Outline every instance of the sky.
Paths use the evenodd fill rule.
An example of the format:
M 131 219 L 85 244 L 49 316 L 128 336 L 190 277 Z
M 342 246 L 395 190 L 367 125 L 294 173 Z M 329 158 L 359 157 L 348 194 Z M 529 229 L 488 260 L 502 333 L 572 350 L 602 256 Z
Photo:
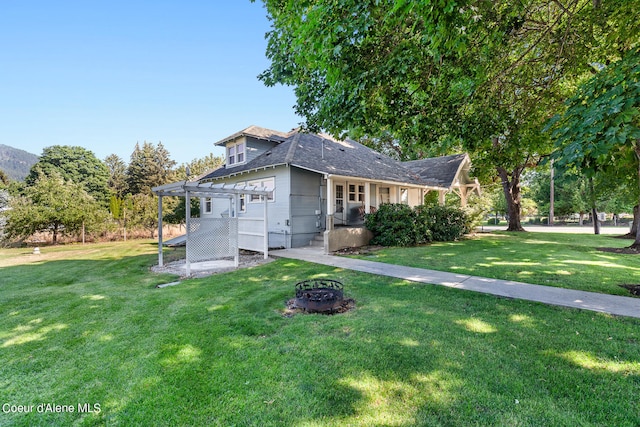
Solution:
M 179 165 L 210 154 L 223 155 L 223 150 L 212 144 L 252 124 L 284 132 L 296 127 L 303 120 L 294 113 L 295 98 L 292 87 L 267 87 L 256 77 L 268 67 L 265 34 L 271 28 L 262 2 L 245 0 L 110 0 L 85 1 L 59 0 L 2 0 L 0 16 L 0 143 L 40 155 L 45 147 L 56 145 L 82 146 L 90 150 L 101 160 L 113 153 L 128 162 L 137 142 L 162 143 Z

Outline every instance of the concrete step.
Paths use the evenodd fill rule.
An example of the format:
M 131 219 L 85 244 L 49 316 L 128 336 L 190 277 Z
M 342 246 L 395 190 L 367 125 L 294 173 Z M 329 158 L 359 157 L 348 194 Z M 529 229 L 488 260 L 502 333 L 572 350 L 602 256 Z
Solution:
M 316 234 L 312 240 L 310 240 L 309 246 L 319 247 L 323 247 L 324 245 L 324 238 L 323 234 Z

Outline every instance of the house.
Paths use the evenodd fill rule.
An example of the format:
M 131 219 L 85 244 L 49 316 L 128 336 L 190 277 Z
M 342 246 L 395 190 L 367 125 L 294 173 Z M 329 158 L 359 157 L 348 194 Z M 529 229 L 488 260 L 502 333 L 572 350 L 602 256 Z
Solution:
M 265 238 L 270 248 L 287 248 L 307 246 L 315 242 L 322 244 L 327 252 L 350 246 L 365 245 L 372 236 L 363 226 L 364 216 L 384 203 L 404 203 L 413 206 L 423 203 L 425 194 L 436 190 L 442 203 L 447 192 L 454 192 L 460 196 L 463 206 L 472 191 L 479 191 L 478 181 L 469 177 L 470 158 L 465 154 L 406 162 L 400 162 L 351 140 L 337 140 L 327 135 L 304 133 L 298 130 L 279 132 L 255 126 L 251 126 L 214 144 L 226 149 L 226 165 L 197 178 L 200 187 L 207 185 L 212 188 L 236 188 L 237 197 L 231 203 L 216 203 L 216 199 L 202 192 L 200 219 L 233 217 L 239 219 L 240 247 L 260 250 L 263 246 L 261 238 Z M 242 188 L 255 190 L 252 194 L 242 192 Z M 260 190 L 269 192 L 266 201 Z

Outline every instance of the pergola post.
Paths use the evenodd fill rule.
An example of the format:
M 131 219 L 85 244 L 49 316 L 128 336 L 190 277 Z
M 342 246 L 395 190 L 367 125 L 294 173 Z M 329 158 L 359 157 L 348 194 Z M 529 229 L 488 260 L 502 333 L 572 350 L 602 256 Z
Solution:
M 162 219 L 163 215 L 162 210 L 162 200 L 163 196 L 159 194 L 158 201 L 158 266 L 163 268 L 163 226 Z
M 269 239 L 268 230 L 268 217 L 267 213 L 268 209 L 268 195 L 262 196 L 264 206 L 263 215 L 264 216 L 263 227 L 264 238 L 263 243 L 263 249 L 264 259 L 268 259 L 268 237 Z
M 189 246 L 190 236 L 190 220 L 191 216 L 190 197 L 189 191 L 185 189 L 185 205 L 186 227 L 186 237 L 187 235 L 186 242 L 186 276 L 189 277 L 190 275 L 190 269 L 189 250 L 190 244 Z
M 234 193 L 229 199 L 230 205 L 234 207 L 233 212 L 233 219 L 230 214 L 229 220 L 230 222 L 229 227 L 231 227 L 231 221 L 235 221 L 237 230 L 239 226 L 238 205 L 237 198 L 238 200 L 238 195 Z M 239 236 L 236 231 L 235 242 L 234 265 L 235 268 L 238 268 L 239 264 Z M 231 214 L 231 208 L 230 211 Z

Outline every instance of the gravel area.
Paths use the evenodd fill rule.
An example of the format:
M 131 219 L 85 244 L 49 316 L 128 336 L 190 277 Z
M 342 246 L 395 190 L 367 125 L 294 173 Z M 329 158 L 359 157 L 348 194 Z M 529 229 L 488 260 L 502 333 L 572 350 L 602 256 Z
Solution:
M 219 273 L 236 270 L 233 264 L 233 257 L 228 257 L 220 260 L 191 263 L 191 273 L 190 278 L 197 278 L 204 277 Z M 186 263 L 184 259 L 164 264 L 164 267 L 155 266 L 151 267 L 151 271 L 158 273 L 168 273 L 177 275 L 181 278 L 187 278 L 186 271 Z M 265 260 L 263 254 L 260 253 L 256 254 L 240 254 L 238 269 L 243 268 L 251 267 L 271 262 L 275 259 L 270 257 Z

